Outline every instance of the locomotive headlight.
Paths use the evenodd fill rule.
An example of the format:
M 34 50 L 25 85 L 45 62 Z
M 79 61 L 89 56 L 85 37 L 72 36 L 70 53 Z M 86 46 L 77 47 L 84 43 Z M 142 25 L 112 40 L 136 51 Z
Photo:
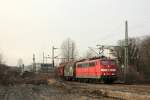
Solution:
M 115 73 L 112 73 L 112 75 L 115 75 Z
M 101 69 L 101 71 L 108 71 L 108 69 Z
M 116 71 L 116 69 L 110 69 L 110 71 Z

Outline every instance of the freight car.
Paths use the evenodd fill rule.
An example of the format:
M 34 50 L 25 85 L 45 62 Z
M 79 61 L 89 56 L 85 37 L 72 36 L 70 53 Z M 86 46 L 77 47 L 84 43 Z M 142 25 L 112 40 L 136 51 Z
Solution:
M 61 78 L 65 77 L 64 76 L 64 68 L 66 64 L 65 63 L 61 63 L 57 69 L 56 70 L 57 76 Z
M 117 65 L 115 60 L 104 58 L 90 58 L 92 59 L 88 59 L 77 61 L 72 61 L 65 64 L 64 63 L 64 68 L 63 70 L 64 74 L 63 78 L 66 80 L 71 80 L 84 81 L 88 82 L 99 81 L 103 81 L 105 83 L 110 83 L 114 82 L 117 78 Z
M 76 62 L 72 61 L 70 62 L 68 62 L 64 68 L 64 79 L 67 80 L 74 80 L 76 76 L 75 75 Z

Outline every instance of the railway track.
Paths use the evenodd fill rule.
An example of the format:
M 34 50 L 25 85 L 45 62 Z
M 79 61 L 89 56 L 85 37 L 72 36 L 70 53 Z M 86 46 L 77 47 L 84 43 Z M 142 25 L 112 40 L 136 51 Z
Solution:
M 131 85 L 121 83 L 111 84 L 93 84 L 87 83 L 71 82 L 67 82 L 65 83 L 71 86 L 72 86 L 72 90 L 75 89 L 79 89 L 84 92 L 95 93 L 97 95 L 101 95 L 105 97 L 112 97 L 112 98 L 132 100 L 132 99 L 137 100 L 141 100 L 145 99 L 146 100 L 150 100 L 150 95 L 149 97 L 150 91 L 150 85 L 146 84 L 148 85 L 141 85 L 137 84 Z
M 62 88 L 57 87 L 59 86 L 51 85 L 44 85 L 46 84 L 41 85 L 25 84 L 15 85 L 6 87 L 4 86 L 0 86 L 0 100 L 88 100 L 86 99 L 91 100 L 99 100 L 99 98 L 102 98 L 104 100 L 112 100 L 112 99 L 101 97 L 103 96 L 99 96 L 89 95 L 90 94 L 86 93 L 87 94 L 79 92 L 81 90 L 78 90 L 73 92 L 72 93 L 70 89 L 72 89 L 70 85 L 70 88 L 66 88 L 66 86 L 69 86 L 65 83 L 60 83 L 60 85 L 64 85 L 64 87 Z
M 97 84 L 85 83 L 64 81 L 60 80 L 56 80 L 56 83 L 54 83 L 50 85 L 42 84 L 44 85 L 25 84 L 15 85 L 6 87 L 4 86 L 0 86 L 0 100 L 51 100 L 49 99 L 56 100 L 67 100 L 73 98 L 73 100 L 97 100 L 101 99 L 106 100 L 122 99 L 135 100 L 144 100 L 142 99 L 149 100 L 150 98 L 149 96 L 150 92 L 150 85 L 130 85 L 117 83 L 115 84 Z
M 63 82 L 70 85 L 77 87 L 75 86 L 80 87 L 84 86 L 87 87 L 95 87 L 102 88 L 100 87 L 109 88 L 127 88 L 139 90 L 140 93 L 140 90 L 145 90 L 142 92 L 150 93 L 150 85 L 148 84 L 133 84 L 119 83 L 108 84 L 98 83 L 94 84 L 96 83 L 86 83 L 74 82 L 70 81 L 72 82 L 67 81 Z

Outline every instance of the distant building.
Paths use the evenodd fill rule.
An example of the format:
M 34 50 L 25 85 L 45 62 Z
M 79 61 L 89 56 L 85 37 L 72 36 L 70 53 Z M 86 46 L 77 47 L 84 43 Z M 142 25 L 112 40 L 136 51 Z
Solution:
M 49 72 L 53 69 L 53 65 L 51 64 L 45 63 L 44 65 L 42 62 L 40 69 L 41 72 Z
M 34 71 L 33 68 L 33 64 L 31 65 L 25 66 L 24 72 L 25 71 L 30 71 L 33 72 L 31 71 L 42 72 L 49 72 L 54 69 L 53 68 L 53 67 L 51 63 L 43 63 L 45 64 L 41 63 L 37 63 L 34 65 L 35 67 Z
M 24 67 L 24 71 L 28 71 L 31 72 L 32 70 L 32 65 L 27 65 L 25 66 Z

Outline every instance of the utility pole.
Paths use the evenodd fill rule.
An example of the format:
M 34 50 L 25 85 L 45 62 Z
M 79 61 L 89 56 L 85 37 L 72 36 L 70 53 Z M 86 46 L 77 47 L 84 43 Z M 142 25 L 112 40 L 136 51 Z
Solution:
M 126 20 L 125 25 L 125 50 L 124 54 L 125 52 L 124 65 L 125 65 L 124 72 L 124 80 L 126 83 L 126 75 L 128 71 L 128 22 Z
M 69 50 L 70 46 L 69 45 L 70 45 L 69 40 L 68 38 L 68 61 L 69 63 L 70 58 L 70 54 Z
M 44 51 L 43 53 L 43 65 L 44 63 Z
M 53 45 L 52 47 L 52 65 L 54 69 L 55 65 L 54 58 L 55 58 L 54 54 L 54 50 L 59 48 L 55 48 Z
M 36 72 L 36 67 L 35 58 L 35 54 L 33 54 L 33 72 Z
M 72 60 L 74 60 L 74 50 L 73 41 L 72 44 Z
M 52 48 L 52 65 L 54 69 L 54 45 Z

